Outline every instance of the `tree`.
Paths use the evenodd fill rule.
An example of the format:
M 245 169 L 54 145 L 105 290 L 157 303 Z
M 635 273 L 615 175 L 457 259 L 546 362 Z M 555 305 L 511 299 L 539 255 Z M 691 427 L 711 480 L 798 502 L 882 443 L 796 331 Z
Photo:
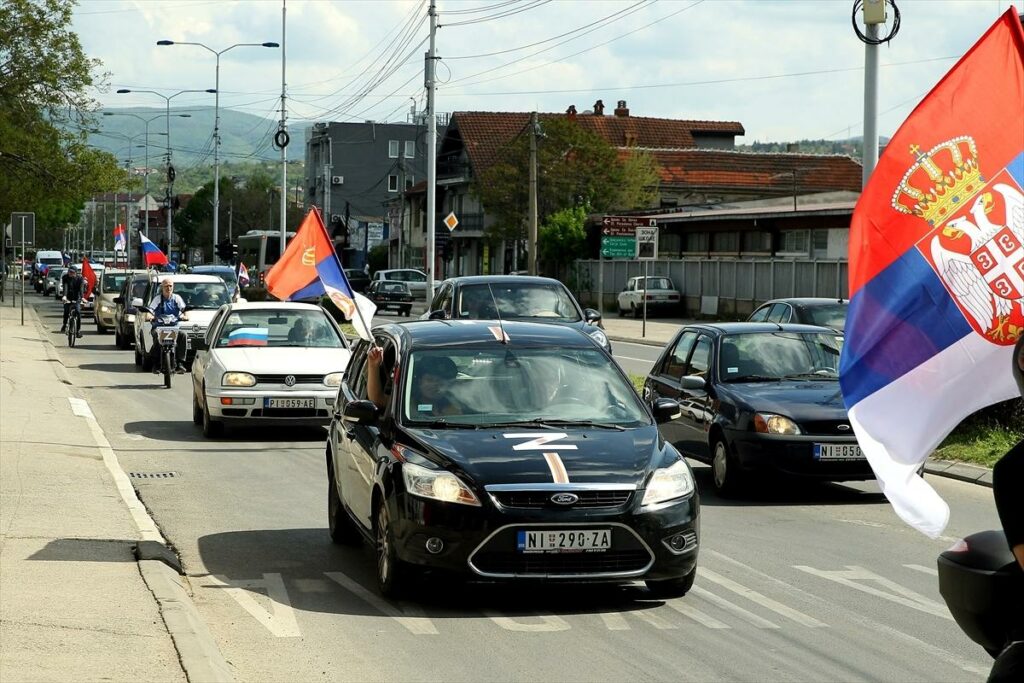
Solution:
M 588 213 L 588 207 L 579 206 L 555 211 L 538 229 L 538 254 L 545 267 L 552 269 L 554 277 L 561 279 L 563 267 L 578 257 L 584 250 L 586 238 L 585 224 Z
M 555 212 L 581 205 L 588 205 L 596 212 L 647 207 L 656 195 L 658 183 L 657 165 L 648 153 L 633 151 L 620 157 L 620 151 L 596 134 L 565 117 L 542 118 L 543 134 L 537 145 L 538 185 L 538 222 L 543 223 Z M 499 238 L 518 238 L 522 236 L 528 202 L 529 154 L 528 132 L 524 130 L 504 148 L 502 159 L 483 171 L 476 179 L 473 190 L 488 213 L 496 219 L 491 236 Z

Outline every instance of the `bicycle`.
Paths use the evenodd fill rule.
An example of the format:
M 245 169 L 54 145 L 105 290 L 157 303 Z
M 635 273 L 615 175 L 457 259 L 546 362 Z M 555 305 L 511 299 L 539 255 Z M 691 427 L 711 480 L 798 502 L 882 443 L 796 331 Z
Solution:
M 79 334 L 81 323 L 80 316 L 79 305 L 73 305 L 69 313 L 67 329 L 68 347 L 74 347 Z

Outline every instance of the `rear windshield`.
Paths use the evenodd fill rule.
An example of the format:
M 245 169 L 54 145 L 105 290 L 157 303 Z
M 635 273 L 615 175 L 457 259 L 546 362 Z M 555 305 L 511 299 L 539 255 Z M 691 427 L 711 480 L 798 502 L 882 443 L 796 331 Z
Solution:
M 669 278 L 659 277 L 651 277 L 647 279 L 647 289 L 656 290 L 669 290 L 674 289 L 672 282 Z M 644 279 L 640 279 L 637 284 L 640 289 L 644 288 Z
M 828 327 L 842 331 L 844 330 L 848 309 L 848 305 L 836 303 L 831 305 L 810 307 L 806 308 L 804 312 L 810 324 Z
M 105 273 L 102 278 L 102 287 L 101 291 L 108 293 L 118 291 L 122 288 L 129 275 L 128 273 Z
M 576 322 L 582 319 L 579 310 L 565 289 L 560 284 L 526 283 L 483 284 L 467 285 L 461 287 L 457 312 L 457 317 L 471 319 L 496 319 L 499 313 L 502 319 L 537 319 L 543 321 Z

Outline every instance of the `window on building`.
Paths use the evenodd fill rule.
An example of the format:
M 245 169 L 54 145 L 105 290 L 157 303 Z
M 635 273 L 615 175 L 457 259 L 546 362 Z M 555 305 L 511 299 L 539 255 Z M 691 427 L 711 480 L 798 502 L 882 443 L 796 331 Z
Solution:
M 388 192 L 398 192 L 398 176 L 393 174 L 388 176 Z
M 405 141 L 404 146 L 404 154 L 405 158 L 410 159 L 415 159 L 415 141 Z
M 715 252 L 730 253 L 734 253 L 739 251 L 739 232 L 727 231 L 725 232 L 714 232 L 711 236 L 711 251 Z
M 399 154 L 399 145 L 400 141 L 396 140 L 389 140 L 389 158 L 398 158 Z
M 826 258 L 828 254 L 829 231 L 825 229 L 812 230 L 812 242 L 813 256 L 816 258 Z
M 741 234 L 742 252 L 765 253 L 770 253 L 771 249 L 771 233 L 763 231 L 746 231 Z
M 704 232 L 689 232 L 684 235 L 685 239 L 685 251 L 693 253 L 702 253 L 708 251 L 708 233 Z
M 806 254 L 809 252 L 809 235 L 807 230 L 788 230 L 781 233 L 781 252 L 791 253 Z

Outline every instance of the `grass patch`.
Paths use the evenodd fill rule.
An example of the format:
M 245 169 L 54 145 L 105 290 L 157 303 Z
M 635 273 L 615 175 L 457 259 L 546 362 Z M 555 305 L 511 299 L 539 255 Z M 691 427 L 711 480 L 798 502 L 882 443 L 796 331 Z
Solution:
M 643 388 L 646 377 L 642 375 L 632 373 L 628 373 L 629 378 L 637 392 L 641 397 L 643 394 Z

